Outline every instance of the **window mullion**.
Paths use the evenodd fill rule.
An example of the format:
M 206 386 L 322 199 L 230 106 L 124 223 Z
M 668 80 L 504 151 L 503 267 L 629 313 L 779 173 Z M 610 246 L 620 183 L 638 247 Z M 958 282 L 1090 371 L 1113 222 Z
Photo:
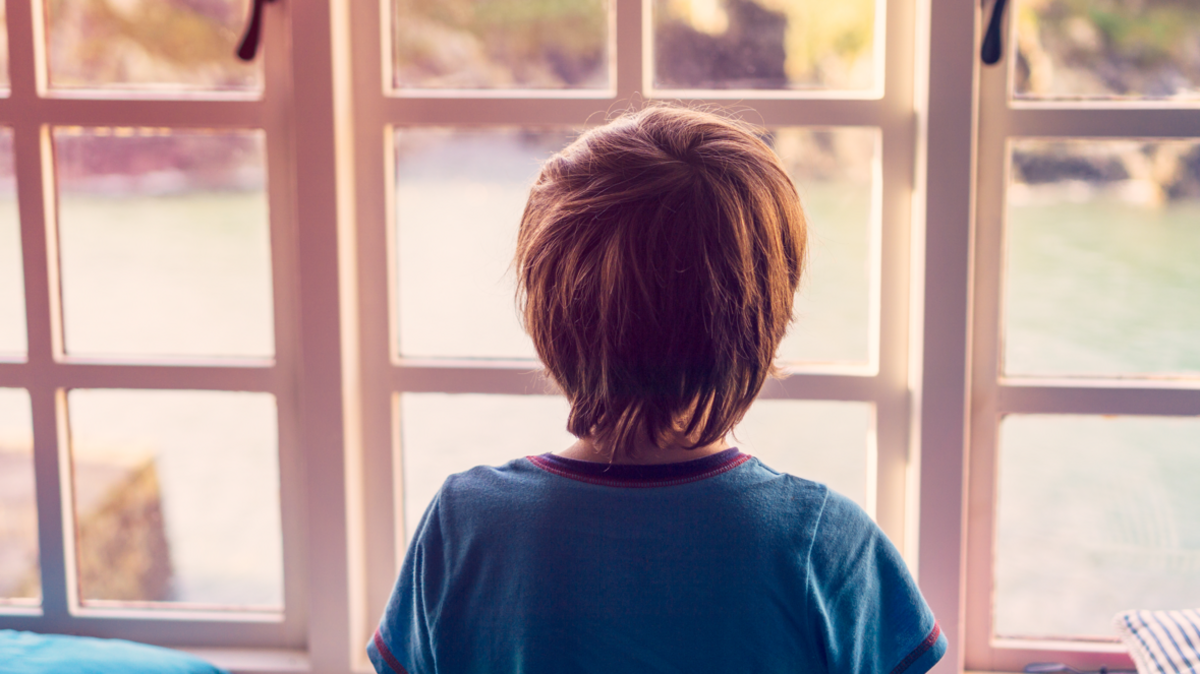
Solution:
M 364 630 L 351 636 L 355 643 L 365 643 L 383 611 L 398 570 L 404 542 L 400 528 L 404 520 L 401 465 L 394 436 L 393 351 L 396 341 L 390 291 L 395 287 L 390 261 L 395 246 L 389 229 L 394 209 L 392 198 L 394 179 L 390 150 L 394 145 L 389 125 L 411 114 L 415 121 L 438 122 L 438 105 L 429 100 L 388 98 L 384 91 L 391 87 L 390 63 L 391 25 L 384 2 L 353 2 L 349 3 L 351 41 L 354 46 L 352 76 L 356 215 L 359 342 L 362 450 L 362 493 L 358 496 L 364 515 L 365 597 L 355 597 Z M 357 651 L 358 657 L 365 660 L 365 652 Z
M 261 101 L 254 102 L 260 113 L 256 124 L 265 131 L 274 333 L 274 361 L 270 376 L 277 409 L 284 614 L 283 634 L 288 646 L 304 646 L 308 630 L 310 565 L 306 563 L 308 489 L 305 483 L 306 448 L 301 444 L 303 419 L 300 409 L 303 358 L 300 313 L 301 302 L 298 251 L 299 230 L 297 192 L 298 152 L 295 147 L 298 110 L 294 80 L 293 45 L 306 44 L 306 39 L 286 34 L 294 28 L 288 14 L 295 9 L 269 6 L 263 15 L 264 39 L 259 48 L 264 70 L 264 87 Z
M 291 476 L 293 491 L 284 497 L 285 510 L 291 505 L 300 511 L 303 534 L 300 540 L 285 542 L 285 551 L 301 555 L 294 569 L 303 569 L 304 605 L 293 607 L 306 640 L 313 671 L 347 671 L 351 656 L 362 648 L 348 626 L 352 623 L 349 589 L 351 576 L 362 572 L 352 567 L 348 547 L 347 418 L 344 388 L 348 381 L 342 367 L 342 321 L 347 319 L 340 302 L 339 228 L 354 224 L 340 220 L 346 211 L 338 208 L 338 162 L 333 61 L 335 46 L 331 29 L 331 13 L 347 9 L 339 3 L 310 2 L 284 5 L 275 22 L 267 21 L 268 41 L 275 37 L 291 77 L 286 99 L 271 99 L 280 105 L 275 115 L 287 114 L 288 126 L 281 121 L 272 127 L 291 142 L 291 169 L 273 178 L 290 183 L 295 262 L 287 282 L 295 286 L 296 307 L 304 307 L 291 316 L 293 327 L 280 326 L 279 333 L 289 331 L 296 343 L 284 346 L 294 355 L 294 398 L 280 397 L 281 421 L 287 422 L 285 407 L 291 412 L 294 452 Z
M 74 533 L 68 495 L 70 474 L 63 460 L 64 426 L 61 392 L 57 390 L 50 375 L 56 355 L 62 352 L 61 316 L 53 206 L 52 161 L 48 132 L 36 115 L 37 86 L 33 13 L 29 3 L 11 2 L 7 3 L 10 56 L 11 97 L 9 103 L 13 121 L 14 159 L 22 248 L 27 334 L 27 361 L 25 367 L 31 400 L 40 574 L 42 589 L 41 618 L 33 623 L 37 629 L 66 631 L 71 623 L 70 608 L 75 602 L 73 563 Z
M 928 36 L 916 61 L 929 67 L 927 72 L 918 72 L 918 90 L 925 94 L 917 100 L 919 126 L 918 139 L 924 143 L 924 154 L 918 158 L 917 185 L 923 189 L 924 230 L 916 235 L 917 255 L 924 263 L 914 320 L 919 321 L 920 350 L 915 350 L 914 422 L 919 430 L 919 455 L 910 489 L 919 489 L 918 575 L 922 590 L 950 643 L 941 665 L 954 672 L 963 670 L 963 587 L 966 579 L 963 558 L 966 517 L 966 446 L 969 408 L 970 298 L 973 216 L 972 201 L 976 135 L 974 85 L 977 68 L 977 4 L 958 0 L 930 0 L 922 4 L 917 22 L 918 33 Z
M 1156 382 L 1108 382 L 1108 387 L 1099 382 L 1091 386 L 1061 382 L 1057 385 L 1019 385 L 1007 384 L 999 387 L 996 403 L 997 414 L 1032 414 L 1151 415 L 1200 416 L 1200 387 L 1193 382 L 1187 386 L 1174 387 L 1168 382 L 1164 382 L 1158 387 L 1153 386 Z
M 616 101 L 623 103 L 632 103 L 638 95 L 645 97 L 651 89 L 652 65 L 649 60 L 652 52 L 649 47 L 651 30 L 649 1 L 640 0 L 612 0 L 609 46 L 615 50 L 612 60 L 615 65 L 611 75 L 615 83 Z
M 995 408 L 999 361 L 1000 316 L 1003 255 L 1005 164 L 1006 135 L 1003 125 L 1006 104 L 1004 67 L 979 68 L 979 95 L 980 99 L 975 232 L 973 316 L 971 371 L 972 416 L 970 421 L 971 471 L 968 490 L 971 500 L 969 507 L 970 526 L 967 532 L 968 558 L 966 612 L 969 628 L 966 638 L 968 666 L 989 669 L 996 666 L 990 638 L 992 631 L 992 612 L 991 608 L 996 485 L 996 444 L 999 418 Z
M 10 85 L 9 99 L 18 112 L 30 102 L 37 98 L 40 81 L 44 80 L 39 61 L 39 37 L 42 32 L 41 17 L 35 13 L 34 3 L 27 0 L 6 0 L 6 15 L 9 56 L 8 62 Z
M 1136 106 L 1104 109 L 1094 108 L 1068 109 L 1052 107 L 1036 108 L 1031 107 L 1013 108 L 1002 104 L 989 108 L 987 116 L 995 120 L 995 132 L 1002 135 L 1031 137 L 1044 136 L 1068 137 L 1175 138 L 1194 138 L 1200 135 L 1200 110 L 1195 107 L 1142 107 Z

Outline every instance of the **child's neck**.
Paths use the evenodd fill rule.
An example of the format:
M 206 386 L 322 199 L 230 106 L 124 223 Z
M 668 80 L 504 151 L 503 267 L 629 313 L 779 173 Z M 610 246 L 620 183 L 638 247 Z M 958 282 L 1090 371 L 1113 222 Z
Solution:
M 643 465 L 677 463 L 700 459 L 730 448 L 723 438 L 713 443 L 693 449 L 686 449 L 678 444 L 671 444 L 665 447 L 658 447 L 647 441 L 638 447 L 631 457 L 629 452 L 620 451 L 611 457 L 611 464 L 638 464 Z M 610 462 L 610 451 L 597 445 L 589 438 L 580 438 L 572 446 L 555 453 L 565 458 L 592 462 L 605 463 Z

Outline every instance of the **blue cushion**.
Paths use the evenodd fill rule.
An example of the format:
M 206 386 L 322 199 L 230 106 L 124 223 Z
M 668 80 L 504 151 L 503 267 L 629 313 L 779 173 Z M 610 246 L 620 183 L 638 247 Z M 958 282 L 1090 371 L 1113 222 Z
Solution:
M 0 668 L 7 674 L 52 674 L 66 673 L 77 674 L 229 674 L 215 666 L 189 654 L 165 648 L 140 644 L 124 640 L 41 634 L 10 630 L 0 630 Z

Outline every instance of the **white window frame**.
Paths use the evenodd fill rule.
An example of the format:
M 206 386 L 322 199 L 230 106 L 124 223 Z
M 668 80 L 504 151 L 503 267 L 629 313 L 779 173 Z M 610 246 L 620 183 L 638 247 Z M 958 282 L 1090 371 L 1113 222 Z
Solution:
M 990 642 L 991 530 L 996 418 L 1006 412 L 1200 414 L 1200 387 L 1004 381 L 997 376 L 999 225 L 1003 147 L 1004 135 L 1200 137 L 1200 117 L 1193 109 L 1005 106 L 1002 69 L 980 69 L 981 7 L 973 0 L 891 0 L 885 15 L 882 96 L 788 92 L 651 92 L 647 63 L 650 17 L 639 0 L 613 0 L 613 88 L 601 92 L 390 93 L 388 0 L 296 0 L 267 4 L 264 15 L 265 87 L 262 99 L 221 97 L 160 100 L 111 94 L 47 92 L 41 57 L 43 26 L 28 0 L 6 0 L 12 94 L 0 100 L 0 125 L 13 128 L 22 240 L 29 350 L 24 362 L 0 362 L 0 384 L 30 391 L 44 600 L 40 609 L 0 607 L 0 627 L 123 637 L 196 649 L 237 671 L 361 671 L 367 668 L 362 647 L 377 622 L 403 552 L 403 518 L 396 401 L 401 392 L 527 394 L 544 390 L 528 363 L 394 359 L 395 316 L 391 300 L 392 125 L 581 125 L 616 102 L 662 97 L 752 107 L 765 125 L 878 126 L 882 135 L 881 221 L 875 247 L 880 272 L 872 281 L 872 365 L 866 369 L 797 368 L 764 389 L 763 397 L 874 403 L 878 443 L 871 508 L 883 529 L 901 546 L 950 642 L 937 671 L 1014 670 L 1033 660 L 1057 659 L 1081 665 L 1124 662 L 1087 645 L 1081 652 Z M 90 362 L 63 357 L 52 222 L 49 124 L 266 129 L 277 357 L 270 363 Z M 79 608 L 73 578 L 62 392 L 71 387 L 238 390 L 272 393 L 279 410 L 286 609 L 282 623 L 170 611 L 110 615 Z
M 262 94 L 191 93 L 175 96 L 141 92 L 51 90 L 46 82 L 44 17 L 40 1 L 6 0 L 11 93 L 0 100 L 0 125 L 12 128 L 21 238 L 28 342 L 27 358 L 0 362 L 0 385 L 28 390 L 31 402 L 42 599 L 37 606 L 0 605 L 0 628 L 124 638 L 194 650 L 238 671 L 345 671 L 353 646 L 344 627 L 349 608 L 347 546 L 328 544 L 348 538 L 344 452 L 352 433 L 343 420 L 354 401 L 343 386 L 341 307 L 353 305 L 336 289 L 353 287 L 339 281 L 339 242 L 350 223 L 346 209 L 337 207 L 348 186 L 336 160 L 335 139 L 348 118 L 335 108 L 334 69 L 347 70 L 345 59 L 334 61 L 334 35 L 344 35 L 345 15 L 321 2 L 276 3 L 265 8 L 259 58 L 265 62 Z M 93 126 L 228 129 L 260 129 L 265 133 L 273 296 L 275 355 L 268 359 L 99 359 L 68 356 L 63 349 L 51 128 L 58 126 Z M 272 394 L 277 408 L 284 607 L 282 612 L 101 608 L 80 605 L 76 580 L 65 392 L 72 388 L 249 391 Z
M 1017 7 L 1010 7 L 1006 19 L 1004 62 L 979 73 L 978 179 L 974 252 L 973 345 L 971 372 L 970 483 L 966 602 L 968 627 L 966 649 L 968 669 L 1018 670 L 1029 662 L 1061 661 L 1078 668 L 1133 668 L 1126 648 L 1113 636 L 1112 641 L 1016 639 L 992 636 L 998 431 L 1000 419 L 1007 414 L 1042 414 L 1200 416 L 1200 378 L 1012 377 L 1001 373 L 1004 231 L 1011 142 L 1019 138 L 1169 139 L 1200 138 L 1200 101 L 1038 101 L 1013 99 L 1010 95 L 1015 69 Z

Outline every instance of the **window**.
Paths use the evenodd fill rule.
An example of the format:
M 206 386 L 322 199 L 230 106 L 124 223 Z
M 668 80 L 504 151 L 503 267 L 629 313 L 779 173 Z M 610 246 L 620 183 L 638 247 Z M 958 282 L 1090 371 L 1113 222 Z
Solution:
M 861 502 L 898 544 L 904 544 L 908 419 L 907 368 L 909 224 L 914 144 L 909 68 L 884 65 L 911 61 L 911 3 L 858 2 L 839 12 L 820 11 L 819 3 L 700 3 L 576 0 L 516 12 L 517 2 L 395 2 L 354 4 L 354 42 L 361 50 L 355 64 L 358 250 L 361 303 L 368 556 L 368 617 L 380 616 L 414 526 L 445 476 L 473 465 L 561 449 L 573 441 L 562 428 L 568 405 L 541 380 L 532 344 L 517 324 L 508 268 L 523 202 L 540 162 L 588 125 L 640 99 L 682 99 L 690 104 L 745 109 L 793 170 L 812 223 L 813 259 L 797 309 L 797 328 L 780 349 L 789 366 L 787 378 L 772 382 L 736 433 L 738 443 L 773 466 L 819 477 Z
M 204 3 L 108 3 L 50 0 L 7 7 L 4 96 L 0 103 L 0 454 L 4 472 L 0 513 L 0 619 L 5 627 L 130 638 L 187 647 L 250 647 L 305 651 L 310 613 L 323 599 L 309 588 L 328 566 L 306 549 L 307 541 L 344 535 L 344 525 L 324 535 L 309 516 L 304 493 L 327 493 L 333 511 L 341 501 L 340 472 L 326 488 L 314 437 L 341 426 L 340 375 L 334 375 L 331 400 L 322 401 L 320 363 L 337 363 L 336 329 L 331 355 L 320 355 L 325 326 L 304 323 L 298 310 L 337 317 L 337 303 L 324 302 L 297 277 L 302 262 L 306 281 L 321 284 L 322 269 L 336 271 L 336 258 L 301 234 L 307 220 L 328 217 L 321 200 L 332 202 L 333 169 L 306 158 L 290 139 L 320 121 L 295 119 L 292 110 L 313 85 L 292 87 L 294 65 L 285 37 L 304 37 L 304 12 L 267 14 L 265 46 L 257 63 L 242 63 L 232 56 L 249 3 L 239 0 Z M 330 184 L 310 187 L 316 206 L 299 196 L 308 181 Z
M 1200 12 L 1186 3 L 1096 3 L 1016 1 L 1008 21 L 1006 62 L 981 74 L 971 445 L 967 658 L 971 668 L 1004 670 L 1039 660 L 1071 659 L 1096 665 L 1127 662 L 1102 652 L 1120 653 L 1110 621 L 1122 609 L 1183 609 L 1200 602 L 1200 530 L 1195 528 L 1200 509 L 1192 477 L 1200 467 L 1197 378 L 1200 373 L 1200 273 L 1194 263 L 1200 232 L 1200 127 L 1196 125 L 1200 69 L 1183 51 L 1200 43 Z M 1067 655 L 1085 644 L 1091 655 Z
M 1077 0 L 1014 0 L 999 68 L 978 65 L 985 7 L 958 0 L 749 1 L 603 0 L 403 0 L 266 3 L 260 57 L 246 64 L 231 57 L 251 4 L 248 0 L 125 2 L 43 0 L 0 3 L 0 349 L 0 627 L 123 637 L 202 650 L 236 671 L 350 671 L 366 664 L 362 647 L 382 611 L 414 523 L 447 472 L 566 446 L 566 403 L 548 389 L 516 318 L 507 268 L 523 198 L 540 160 L 621 107 L 660 98 L 744 111 L 789 165 L 811 219 L 812 255 L 792 334 L 780 349 L 788 376 L 771 382 L 737 433 L 737 443 L 776 467 L 824 480 L 861 503 L 904 552 L 951 641 L 943 670 L 1015 670 L 1032 661 L 1060 660 L 1077 666 L 1129 664 L 1116 643 L 1095 640 L 1117 602 L 1197 599 L 1197 501 L 1188 478 L 1199 467 L 1196 233 L 1200 177 L 1196 11 L 1185 3 Z

